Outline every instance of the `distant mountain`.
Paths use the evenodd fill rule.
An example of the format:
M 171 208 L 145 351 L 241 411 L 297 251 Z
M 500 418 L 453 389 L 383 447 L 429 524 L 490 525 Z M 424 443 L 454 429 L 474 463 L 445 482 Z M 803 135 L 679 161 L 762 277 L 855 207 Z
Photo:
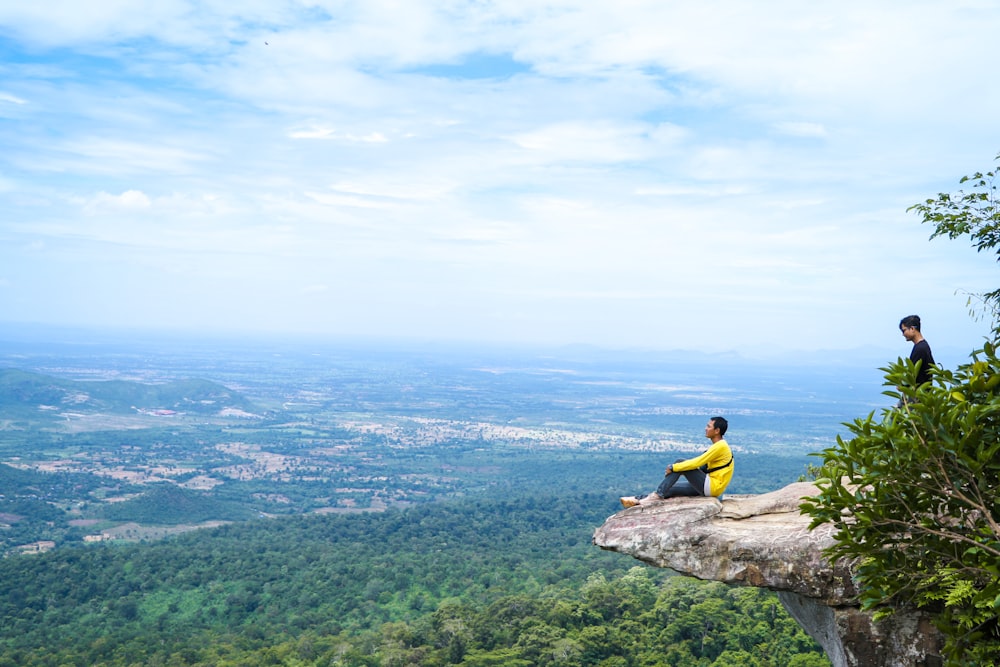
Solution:
M 259 410 L 241 395 L 220 384 L 205 380 L 193 379 L 173 381 L 161 384 L 148 384 L 119 380 L 97 381 L 78 381 L 62 379 L 42 374 L 13 369 L 0 369 L 0 417 L 34 415 L 47 411 L 57 414 L 66 411 L 96 413 L 129 414 L 143 413 L 156 414 L 182 413 L 204 415 L 254 413 Z

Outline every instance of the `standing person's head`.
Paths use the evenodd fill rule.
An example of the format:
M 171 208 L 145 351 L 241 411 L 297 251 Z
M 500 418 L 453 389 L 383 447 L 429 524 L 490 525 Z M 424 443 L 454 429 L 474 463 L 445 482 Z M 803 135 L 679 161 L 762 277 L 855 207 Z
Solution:
M 716 416 L 711 418 L 706 425 L 705 436 L 714 442 L 721 439 L 725 434 L 728 428 L 728 423 L 726 419 L 720 416 Z
M 899 326 L 901 332 L 906 340 L 910 342 L 919 342 L 922 338 L 920 317 L 916 315 L 911 315 L 901 319 Z

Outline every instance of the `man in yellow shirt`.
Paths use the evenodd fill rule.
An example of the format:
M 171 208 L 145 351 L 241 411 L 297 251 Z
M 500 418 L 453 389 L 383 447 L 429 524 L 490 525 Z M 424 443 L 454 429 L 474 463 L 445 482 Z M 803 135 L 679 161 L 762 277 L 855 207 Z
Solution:
M 666 468 L 666 476 L 655 492 L 644 496 L 627 496 L 620 499 L 621 503 L 627 508 L 638 504 L 645 505 L 673 497 L 684 496 L 721 496 L 732 479 L 734 467 L 734 459 L 730 448 L 724 437 L 728 427 L 728 421 L 722 417 L 713 417 L 708 422 L 705 429 L 705 435 L 713 444 L 700 456 L 686 460 L 679 460 Z M 681 477 L 685 478 L 685 483 L 677 484 Z

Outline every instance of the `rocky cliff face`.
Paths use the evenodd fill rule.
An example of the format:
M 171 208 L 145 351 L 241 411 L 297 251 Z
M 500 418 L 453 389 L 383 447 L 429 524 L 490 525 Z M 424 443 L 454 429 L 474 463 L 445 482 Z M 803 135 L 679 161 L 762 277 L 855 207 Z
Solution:
M 808 530 L 809 518 L 798 511 L 800 498 L 818 493 L 811 483 L 796 483 L 774 492 L 755 496 L 730 496 L 720 500 L 713 498 L 675 498 L 646 507 L 634 507 L 611 516 L 594 534 L 594 543 L 604 549 L 630 555 L 642 561 L 702 579 L 773 589 L 789 613 L 824 649 L 835 667 L 912 667 L 937 665 L 941 637 L 926 615 L 918 613 L 899 613 L 877 624 L 857 606 L 850 561 L 830 564 L 821 552 L 834 541 L 829 527 Z

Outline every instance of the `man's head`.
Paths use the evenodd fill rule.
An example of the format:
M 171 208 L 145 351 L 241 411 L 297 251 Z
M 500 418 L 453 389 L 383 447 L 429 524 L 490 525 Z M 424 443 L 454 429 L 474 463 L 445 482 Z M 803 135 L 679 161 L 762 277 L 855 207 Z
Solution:
M 906 340 L 912 342 L 917 342 L 923 338 L 920 332 L 921 326 L 920 316 L 914 315 L 910 315 L 900 320 L 899 327 L 901 332 Z
M 720 416 L 716 416 L 711 418 L 706 426 L 706 437 L 714 440 L 724 436 L 728 428 L 728 423 L 726 419 Z
M 901 319 L 899 325 L 900 329 L 902 330 L 905 328 L 913 328 L 920 332 L 921 326 L 921 321 L 919 315 L 911 315 Z

